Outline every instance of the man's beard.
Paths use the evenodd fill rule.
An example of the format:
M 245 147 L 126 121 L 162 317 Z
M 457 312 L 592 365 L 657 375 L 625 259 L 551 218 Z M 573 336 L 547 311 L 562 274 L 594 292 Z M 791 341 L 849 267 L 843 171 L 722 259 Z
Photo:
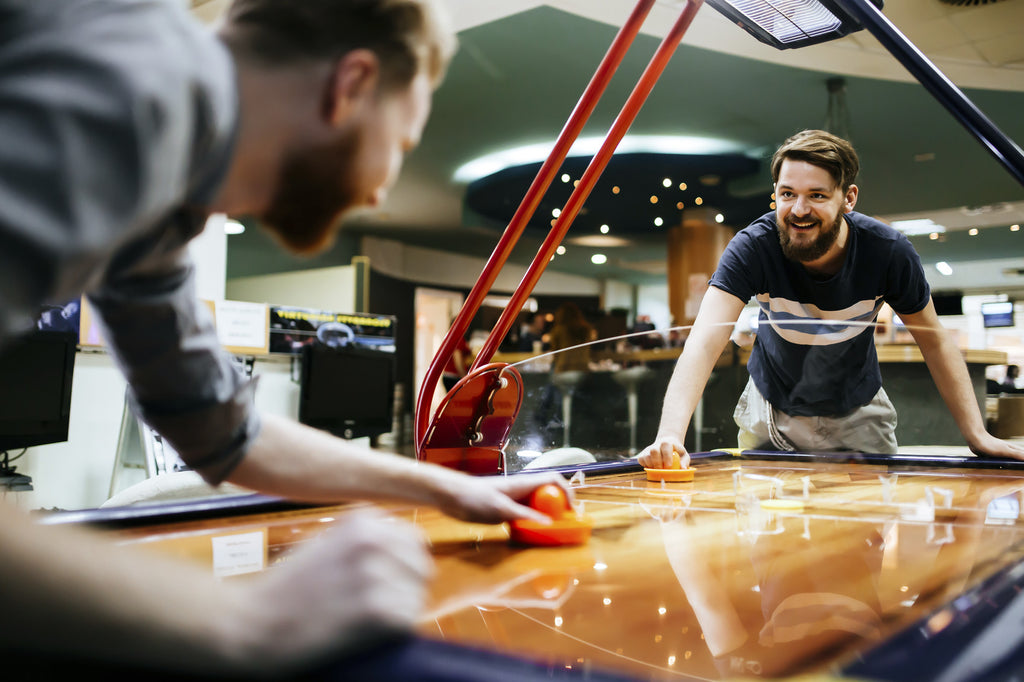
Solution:
M 795 228 L 784 225 L 776 215 L 779 241 L 785 257 L 792 261 L 803 263 L 815 261 L 825 255 L 838 239 L 841 223 L 844 219 L 841 213 L 828 229 L 822 229 L 814 240 L 808 243 L 796 244 L 792 242 L 790 230 Z
M 356 185 L 354 181 L 356 158 L 359 152 L 360 137 L 353 131 L 328 144 L 292 152 L 285 161 L 276 192 L 261 220 L 269 230 L 288 250 L 301 255 L 310 255 L 324 251 L 332 245 L 337 230 L 335 226 L 344 212 L 358 205 Z

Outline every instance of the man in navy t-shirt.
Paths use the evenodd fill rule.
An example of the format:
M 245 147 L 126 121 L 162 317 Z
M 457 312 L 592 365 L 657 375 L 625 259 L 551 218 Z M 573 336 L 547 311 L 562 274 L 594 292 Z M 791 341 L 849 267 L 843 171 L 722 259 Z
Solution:
M 668 387 L 657 438 L 638 458 L 645 467 L 669 467 L 673 450 L 683 454 L 685 432 L 713 367 L 728 342 L 734 324 L 749 299 L 755 298 L 760 307 L 758 334 L 748 365 L 750 379 L 735 409 L 740 448 L 823 451 L 848 450 L 877 453 L 895 453 L 896 413 L 882 386 L 871 326 L 884 302 L 889 304 L 913 334 L 939 391 L 970 448 L 974 453 L 1024 459 L 1024 450 L 988 434 L 962 356 L 938 320 L 920 259 L 905 236 L 879 221 L 855 212 L 859 163 L 855 150 L 847 141 L 821 130 L 806 130 L 790 138 L 776 151 L 771 164 L 777 210 L 754 221 L 731 240 L 721 259 Z

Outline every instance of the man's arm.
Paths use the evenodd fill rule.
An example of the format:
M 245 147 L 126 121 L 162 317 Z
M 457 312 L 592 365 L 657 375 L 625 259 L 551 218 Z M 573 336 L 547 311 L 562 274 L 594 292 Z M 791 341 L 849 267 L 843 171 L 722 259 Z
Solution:
M 930 301 L 921 312 L 900 315 L 918 345 L 938 390 L 970 448 L 975 454 L 1020 459 L 1024 459 L 1024 449 L 996 438 L 987 432 L 963 357 L 938 319 L 933 305 Z
M 712 285 L 705 294 L 695 322 L 671 377 L 664 400 L 658 434 L 654 442 L 639 455 L 638 460 L 643 466 L 651 468 L 665 468 L 670 467 L 673 449 L 681 454 L 684 467 L 689 461 L 683 444 L 689 423 L 713 369 L 730 338 L 734 325 L 746 302 Z
M 97 531 L 40 524 L 6 504 L 0 502 L 0 561 L 5 569 L 0 585 L 0 629 L 10 650 L 46 655 L 139 665 L 166 672 L 232 674 L 232 680 L 284 675 L 385 635 L 412 629 L 423 610 L 432 564 L 418 531 L 411 525 L 361 510 L 344 516 L 336 525 L 294 551 L 275 569 L 243 579 L 217 581 L 208 569 L 140 549 L 118 545 Z
M 468 521 L 494 523 L 521 518 L 547 522 L 549 518 L 520 503 L 537 487 L 545 483 L 554 483 L 568 490 L 564 477 L 554 473 L 507 476 L 482 477 L 470 476 L 450 469 L 355 445 L 284 417 L 264 414 L 260 432 L 227 480 L 251 489 L 300 501 L 328 503 L 354 499 L 399 501 L 436 506 L 450 516 Z

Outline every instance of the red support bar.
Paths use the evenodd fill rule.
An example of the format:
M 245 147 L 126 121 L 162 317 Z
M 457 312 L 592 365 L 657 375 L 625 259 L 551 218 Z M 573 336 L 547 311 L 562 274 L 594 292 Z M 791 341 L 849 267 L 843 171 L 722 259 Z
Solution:
M 418 454 L 422 447 L 429 420 L 432 397 L 444 366 L 451 357 L 459 339 L 463 337 L 512 250 L 532 216 L 565 158 L 639 31 L 655 0 L 639 0 L 628 20 L 619 31 L 556 141 L 551 153 L 542 166 L 534 180 L 444 339 L 426 374 L 418 395 L 414 426 L 414 440 Z M 477 361 L 474 367 L 484 364 Z
M 677 21 L 661 43 L 609 131 L 603 144 L 588 166 L 579 183 L 572 193 L 532 263 L 475 360 L 473 368 L 489 361 L 516 318 L 520 310 L 550 261 L 552 256 L 614 153 L 615 149 L 630 127 L 702 4 L 704 0 L 688 0 L 687 4 Z

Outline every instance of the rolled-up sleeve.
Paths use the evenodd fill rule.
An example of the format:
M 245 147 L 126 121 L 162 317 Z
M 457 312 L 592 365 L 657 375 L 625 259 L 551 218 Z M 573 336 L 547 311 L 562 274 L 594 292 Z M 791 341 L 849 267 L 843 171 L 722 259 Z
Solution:
M 221 348 L 209 308 L 195 297 L 194 270 L 184 246 L 136 262 L 129 272 L 111 277 L 104 286 L 89 296 L 101 323 L 112 353 L 128 380 L 131 401 L 137 413 L 173 447 L 185 462 L 211 484 L 218 484 L 228 477 L 258 433 L 260 424 L 254 405 L 254 382 L 247 379 L 228 353 Z

